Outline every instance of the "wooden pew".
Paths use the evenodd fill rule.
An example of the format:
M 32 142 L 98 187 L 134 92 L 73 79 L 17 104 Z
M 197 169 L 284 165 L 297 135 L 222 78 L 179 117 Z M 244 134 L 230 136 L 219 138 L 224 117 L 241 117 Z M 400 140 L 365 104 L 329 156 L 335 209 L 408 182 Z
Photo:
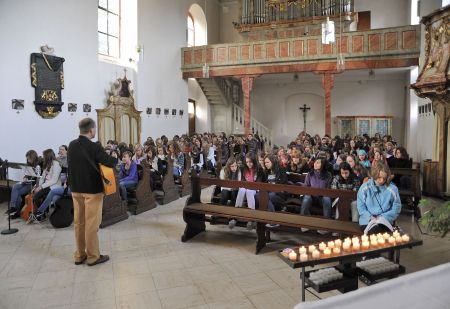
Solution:
M 161 187 L 155 190 L 156 198 L 159 204 L 163 205 L 171 202 L 176 200 L 180 197 L 178 189 L 175 184 L 173 174 L 173 160 L 169 158 L 167 160 L 168 164 L 167 165 L 167 171 L 162 180 Z
M 334 232 L 344 235 L 360 235 L 362 232 L 358 224 L 349 221 L 351 217 L 342 215 L 338 220 L 294 214 L 278 212 L 271 212 L 267 211 L 269 192 L 287 192 L 291 194 L 320 196 L 339 197 L 341 202 L 338 204 L 340 214 L 350 214 L 350 205 L 351 201 L 356 199 L 356 192 L 352 191 L 313 188 L 290 185 L 284 185 L 260 183 L 254 183 L 213 179 L 204 179 L 197 177 L 194 172 L 192 176 L 192 195 L 189 197 L 183 210 L 183 218 L 186 223 L 186 227 L 181 239 L 184 243 L 206 229 L 205 223 L 207 220 L 206 216 L 231 218 L 241 221 L 249 221 L 257 223 L 257 230 L 256 253 L 266 246 L 268 239 L 266 232 L 266 224 L 278 224 L 282 226 L 293 227 L 299 230 L 302 227 L 312 229 Z M 201 203 L 201 185 L 214 185 L 232 188 L 238 188 L 243 187 L 255 190 L 259 190 L 259 209 L 255 210 L 249 209 L 207 204 Z
M 191 157 L 186 153 L 184 154 L 185 158 L 185 166 L 184 171 L 180 178 L 180 183 L 179 187 L 180 197 L 183 197 L 190 194 L 192 189 L 191 188 L 191 182 L 190 178 L 191 168 Z
M 151 181 L 150 176 L 150 170 L 142 165 L 138 165 L 139 182 L 136 188 L 127 190 L 128 194 L 128 209 L 132 214 L 136 215 L 156 207 L 156 201 L 150 185 Z
M 404 209 L 402 206 L 402 211 L 413 213 L 417 218 L 421 218 L 419 203 L 422 197 L 422 191 L 420 183 L 420 164 L 417 163 L 415 167 L 411 168 L 391 168 L 391 173 L 395 176 L 408 176 L 411 181 L 411 188 L 403 188 L 399 187 L 399 194 L 402 199 L 407 198 L 411 200 L 412 204 L 410 209 Z
M 128 219 L 127 206 L 126 201 L 122 201 L 120 194 L 119 185 L 119 177 L 117 172 L 115 171 L 117 190 L 113 195 L 104 196 L 103 203 L 102 221 L 100 227 L 103 228 L 124 220 Z

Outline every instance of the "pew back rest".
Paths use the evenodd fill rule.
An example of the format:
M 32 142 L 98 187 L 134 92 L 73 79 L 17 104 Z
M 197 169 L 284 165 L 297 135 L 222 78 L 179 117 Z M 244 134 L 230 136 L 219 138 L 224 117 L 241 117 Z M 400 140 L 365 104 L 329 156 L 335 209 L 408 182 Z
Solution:
M 237 189 L 243 187 L 245 188 L 259 191 L 259 210 L 267 210 L 267 207 L 269 199 L 269 192 L 283 192 L 298 195 L 327 196 L 333 198 L 340 198 L 339 202 L 337 205 L 340 214 L 350 214 L 350 205 L 352 201 L 357 199 L 357 192 L 353 191 L 326 189 L 322 189 L 292 185 L 271 184 L 254 182 L 246 182 L 205 178 L 200 178 L 194 173 L 191 174 L 192 182 L 192 194 L 188 202 L 189 204 L 194 203 L 200 203 L 201 199 L 201 186 L 209 186 L 213 185 Z M 343 221 L 349 221 L 349 217 L 345 215 L 341 215 L 338 220 Z
M 420 200 L 422 196 L 422 191 L 420 181 L 420 165 L 415 166 L 417 167 L 409 168 L 391 168 L 391 173 L 396 176 L 409 176 L 411 180 L 411 188 L 406 190 L 402 190 L 402 189 L 399 190 L 401 195 L 412 195 L 418 200 Z

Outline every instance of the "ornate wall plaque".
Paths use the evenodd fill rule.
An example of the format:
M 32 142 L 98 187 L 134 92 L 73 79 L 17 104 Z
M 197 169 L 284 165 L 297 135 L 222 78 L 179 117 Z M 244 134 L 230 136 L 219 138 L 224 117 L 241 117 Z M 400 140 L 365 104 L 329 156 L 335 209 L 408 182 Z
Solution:
M 43 118 L 48 119 L 54 118 L 61 112 L 61 108 L 63 104 L 61 96 L 61 91 L 64 87 L 64 81 L 63 64 L 65 60 L 64 58 L 55 56 L 47 55 L 43 53 L 31 53 L 31 83 L 35 90 L 35 101 L 34 101 L 36 112 L 38 112 Z

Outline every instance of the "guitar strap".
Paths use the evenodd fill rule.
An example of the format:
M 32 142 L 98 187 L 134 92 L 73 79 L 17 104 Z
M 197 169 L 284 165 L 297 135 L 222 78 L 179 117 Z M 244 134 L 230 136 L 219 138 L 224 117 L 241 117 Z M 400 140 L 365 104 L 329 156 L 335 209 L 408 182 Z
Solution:
M 83 154 L 90 164 L 99 174 L 102 178 L 104 182 L 108 185 L 112 185 L 111 184 L 110 180 L 109 180 L 103 175 L 98 167 L 94 162 L 89 156 L 85 149 L 81 144 L 79 140 L 78 139 L 78 144 L 79 144 Z

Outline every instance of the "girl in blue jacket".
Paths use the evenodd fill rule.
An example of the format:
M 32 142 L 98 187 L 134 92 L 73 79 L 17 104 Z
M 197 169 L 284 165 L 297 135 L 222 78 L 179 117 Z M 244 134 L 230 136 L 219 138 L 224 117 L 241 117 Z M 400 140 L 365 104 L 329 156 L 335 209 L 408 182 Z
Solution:
M 391 182 L 391 173 L 388 166 L 382 162 L 378 162 L 371 170 L 371 178 L 360 187 L 357 196 L 357 205 L 359 216 L 359 223 L 362 229 L 364 230 L 371 220 L 375 220 L 376 218 L 381 216 L 385 219 L 392 225 L 397 218 L 401 210 L 401 203 L 398 190 L 394 183 Z M 387 227 L 379 224 L 370 230 L 370 233 L 376 233 L 390 231 Z

